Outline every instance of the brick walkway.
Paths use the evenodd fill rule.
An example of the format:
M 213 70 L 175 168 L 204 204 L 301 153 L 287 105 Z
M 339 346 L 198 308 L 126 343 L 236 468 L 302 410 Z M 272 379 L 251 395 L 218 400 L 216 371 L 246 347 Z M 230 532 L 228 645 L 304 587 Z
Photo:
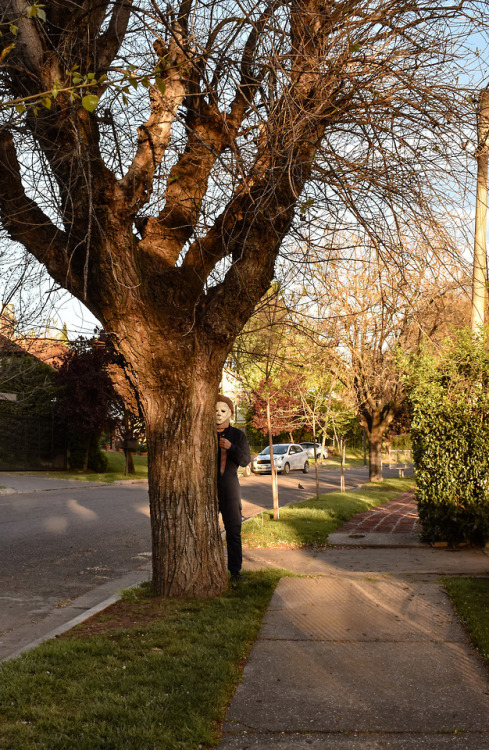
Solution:
M 336 533 L 355 533 L 364 534 L 369 533 L 420 534 L 420 527 L 418 521 L 417 506 L 414 500 L 413 492 L 406 492 L 395 500 L 357 515 L 338 529 Z

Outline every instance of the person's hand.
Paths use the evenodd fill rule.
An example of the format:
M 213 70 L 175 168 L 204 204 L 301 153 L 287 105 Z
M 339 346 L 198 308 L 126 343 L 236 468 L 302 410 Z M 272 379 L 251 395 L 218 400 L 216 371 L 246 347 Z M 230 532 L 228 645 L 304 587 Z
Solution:
M 229 450 L 230 449 L 232 444 L 230 441 L 223 437 L 222 436 L 219 440 L 219 447 Z

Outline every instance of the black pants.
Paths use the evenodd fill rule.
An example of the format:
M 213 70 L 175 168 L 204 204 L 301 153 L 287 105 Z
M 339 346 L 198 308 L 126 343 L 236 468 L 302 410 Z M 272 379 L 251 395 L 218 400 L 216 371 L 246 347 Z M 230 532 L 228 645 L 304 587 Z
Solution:
M 240 572 L 242 565 L 242 552 L 241 529 L 241 524 L 225 527 L 228 562 L 228 569 L 232 575 Z
M 228 560 L 228 569 L 232 575 L 240 572 L 242 565 L 241 518 L 242 520 L 239 486 L 236 478 L 235 486 L 230 483 L 226 486 L 218 486 L 219 510 L 222 516 L 226 535 L 226 540 Z

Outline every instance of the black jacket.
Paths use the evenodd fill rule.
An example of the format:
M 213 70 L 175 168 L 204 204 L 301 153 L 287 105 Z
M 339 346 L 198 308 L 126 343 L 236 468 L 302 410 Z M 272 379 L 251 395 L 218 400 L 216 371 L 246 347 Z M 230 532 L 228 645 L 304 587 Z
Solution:
M 226 517 L 231 516 L 237 524 L 241 522 L 241 495 L 237 472 L 239 466 L 245 467 L 251 462 L 250 448 L 245 434 L 240 430 L 229 425 L 224 431 L 217 434 L 219 438 L 223 437 L 231 442 L 231 447 L 227 450 L 225 470 L 223 474 L 220 473 L 221 449 L 218 447 L 217 468 L 217 480 L 219 507 L 226 524 Z

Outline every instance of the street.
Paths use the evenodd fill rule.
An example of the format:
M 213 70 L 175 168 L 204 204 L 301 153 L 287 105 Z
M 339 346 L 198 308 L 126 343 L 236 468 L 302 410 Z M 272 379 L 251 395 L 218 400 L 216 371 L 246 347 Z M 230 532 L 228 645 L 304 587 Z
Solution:
M 150 576 L 151 549 L 149 513 L 146 483 L 94 484 L 62 480 L 49 480 L 42 476 L 12 475 L 1 473 L 0 485 L 11 489 L 1 490 L 0 501 L 0 539 L 1 559 L 0 582 L 0 660 L 3 652 L 12 651 L 17 632 L 38 624 L 51 613 L 64 607 L 88 591 L 140 569 L 142 578 Z M 240 477 L 243 499 L 243 516 L 247 518 L 272 505 L 271 476 Z M 297 471 L 278 478 L 280 506 L 306 499 L 315 495 L 315 475 L 312 469 L 307 475 Z M 320 492 L 332 491 L 339 488 L 340 471 L 335 467 L 320 469 Z M 345 471 L 347 489 L 367 481 L 369 471 L 364 467 Z M 385 475 L 397 476 L 397 472 L 386 470 Z

